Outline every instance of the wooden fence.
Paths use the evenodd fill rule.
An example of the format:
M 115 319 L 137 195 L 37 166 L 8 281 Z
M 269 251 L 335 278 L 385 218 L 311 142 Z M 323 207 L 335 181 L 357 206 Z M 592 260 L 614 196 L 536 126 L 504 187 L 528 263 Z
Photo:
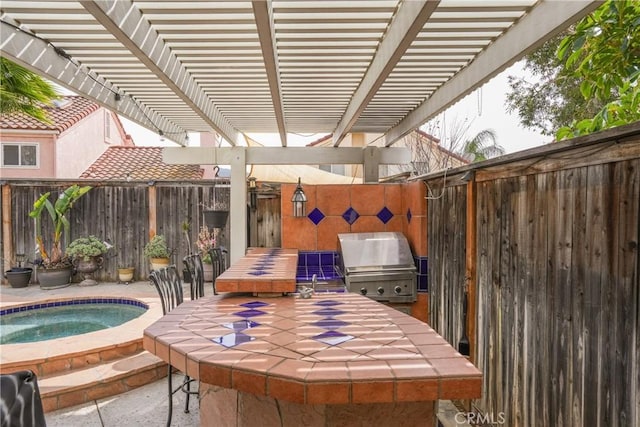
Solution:
M 106 254 L 103 268 L 93 275 L 100 281 L 117 281 L 117 267 L 126 265 L 135 266 L 137 280 L 145 280 L 149 272 L 148 260 L 143 256 L 143 249 L 151 234 L 164 234 L 173 253 L 171 261 L 181 267 L 183 257 L 189 252 L 183 224 L 189 224 L 189 237 L 194 246 L 203 220 L 203 208 L 229 209 L 230 190 L 227 178 L 207 181 L 142 183 L 138 182 L 110 182 L 76 181 L 82 185 L 93 185 L 92 190 L 78 200 L 68 214 L 70 224 L 70 239 L 93 234 L 115 246 Z M 14 264 L 17 255 L 22 254 L 32 262 L 36 257 L 35 246 L 35 223 L 28 215 L 32 208 L 34 201 L 42 194 L 48 191 L 52 192 L 51 200 L 72 182 L 68 181 L 43 182 L 17 181 L 5 181 L 2 187 L 2 233 L 0 237 L 0 251 L 4 268 Z M 53 233 L 52 225 L 47 213 L 43 212 L 43 235 L 48 242 Z M 218 232 L 219 243 L 230 249 L 229 226 L 228 220 L 226 228 Z
M 491 420 L 504 420 L 504 426 L 621 426 L 640 425 L 640 254 L 640 123 L 627 127 L 532 150 L 479 164 L 423 178 L 433 196 L 428 200 L 430 303 L 430 323 L 452 344 L 456 346 L 462 334 L 462 295 L 467 288 L 471 300 L 467 325 L 471 333 L 471 359 L 483 372 L 483 397 L 471 404 Z M 471 182 L 461 179 L 465 173 Z

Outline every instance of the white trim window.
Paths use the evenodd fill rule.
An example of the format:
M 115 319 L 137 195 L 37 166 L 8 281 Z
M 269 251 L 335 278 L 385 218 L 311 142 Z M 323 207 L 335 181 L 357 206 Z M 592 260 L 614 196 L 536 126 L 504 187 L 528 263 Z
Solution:
M 111 143 L 111 115 L 110 111 L 106 110 L 104 113 L 104 126 L 105 142 L 110 143 Z
M 39 167 L 39 144 L 35 143 L 2 143 L 1 157 L 2 161 L 2 167 L 31 168 L 35 168 Z

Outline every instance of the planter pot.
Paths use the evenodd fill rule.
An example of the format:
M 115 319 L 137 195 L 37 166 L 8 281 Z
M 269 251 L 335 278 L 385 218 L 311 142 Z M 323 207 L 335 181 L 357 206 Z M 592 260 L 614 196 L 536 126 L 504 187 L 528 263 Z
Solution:
M 133 267 L 129 267 L 127 268 L 118 268 L 118 283 L 122 283 L 129 284 L 133 279 L 134 273 L 134 269 Z
M 13 288 L 20 288 L 27 287 L 30 281 L 32 273 L 32 268 L 28 268 L 14 267 L 9 270 L 5 271 L 5 277 L 9 283 Z
M 207 282 L 212 282 L 213 280 L 213 265 L 209 263 L 204 263 L 203 261 L 203 273 L 204 281 Z
M 93 279 L 93 273 L 101 267 L 103 263 L 103 256 L 94 256 L 86 260 L 82 258 L 74 260 L 74 264 L 78 272 L 82 274 L 84 280 L 79 283 L 80 286 L 93 286 L 99 283 Z
M 204 217 L 204 221 L 207 226 L 211 228 L 216 228 L 220 229 L 225 228 L 229 212 L 228 210 L 204 210 L 203 213 Z
M 169 258 L 150 258 L 151 268 L 153 270 L 158 270 L 165 267 L 169 266 L 170 260 Z
M 64 267 L 62 268 L 54 268 L 48 269 L 38 268 L 37 272 L 37 276 L 40 288 L 45 290 L 61 288 L 69 286 L 72 273 L 72 267 Z

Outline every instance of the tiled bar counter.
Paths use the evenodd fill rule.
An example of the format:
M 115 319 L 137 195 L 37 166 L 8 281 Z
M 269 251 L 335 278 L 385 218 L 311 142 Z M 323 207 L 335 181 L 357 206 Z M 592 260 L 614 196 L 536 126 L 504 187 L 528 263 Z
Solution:
M 468 399 L 480 397 L 481 373 L 428 325 L 412 317 L 360 295 L 351 293 L 322 293 L 305 300 L 294 295 L 262 298 L 249 294 L 230 293 L 183 303 L 144 331 L 144 347 L 175 367 L 200 381 L 200 403 L 201 425 L 232 426 L 252 426 L 258 419 L 263 426 L 402 425 L 429 426 L 436 425 L 435 404 L 438 399 Z

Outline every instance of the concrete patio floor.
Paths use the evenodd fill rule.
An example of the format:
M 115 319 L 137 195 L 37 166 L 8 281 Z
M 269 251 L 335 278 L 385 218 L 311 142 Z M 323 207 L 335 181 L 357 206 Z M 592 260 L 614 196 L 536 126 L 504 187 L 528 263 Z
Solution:
M 119 395 L 64 409 L 44 414 L 48 427 L 142 427 L 166 426 L 167 406 L 167 383 L 166 378 Z M 181 392 L 174 395 L 174 403 L 172 421 L 171 425 L 178 427 L 199 426 L 199 420 L 198 401 L 192 397 L 190 405 L 190 413 L 184 414 L 184 396 Z M 174 384 L 181 380 L 181 374 L 174 374 Z

